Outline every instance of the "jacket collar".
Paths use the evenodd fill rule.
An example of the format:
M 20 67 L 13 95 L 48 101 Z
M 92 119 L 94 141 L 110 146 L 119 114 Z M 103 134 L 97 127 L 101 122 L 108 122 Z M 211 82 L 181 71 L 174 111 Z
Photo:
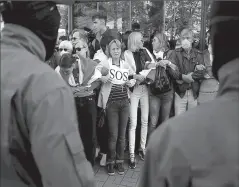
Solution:
M 23 48 L 25 49 L 34 55 L 38 57 L 41 61 L 45 61 L 46 51 L 43 43 L 40 38 L 33 33 L 33 32 L 26 28 L 19 25 L 13 24 L 5 24 L 1 34 L 2 36 L 2 41 L 6 43 L 11 45 L 12 47 Z
M 218 95 L 232 95 L 237 97 L 238 99 L 239 97 L 239 58 L 237 58 L 225 64 L 219 69 L 218 73 L 219 83 L 220 83 L 219 88 Z
M 189 55 L 182 47 L 181 50 L 183 52 L 183 56 L 186 58 L 191 59 L 196 57 L 196 53 L 194 48 L 191 48 Z

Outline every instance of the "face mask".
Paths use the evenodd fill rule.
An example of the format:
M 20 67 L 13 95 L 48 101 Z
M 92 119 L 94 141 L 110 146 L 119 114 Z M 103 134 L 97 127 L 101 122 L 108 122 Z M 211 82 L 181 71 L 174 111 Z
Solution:
M 55 46 L 57 39 L 58 31 L 60 23 L 60 15 L 56 6 L 55 4 L 54 6 L 48 7 L 48 12 L 45 13 L 44 16 L 38 17 L 38 19 L 36 14 L 36 16 L 37 20 L 35 20 L 35 24 L 38 25 L 40 25 L 40 27 L 34 31 L 39 37 L 43 42 L 46 50 L 46 55 L 45 60 L 47 60 L 53 55 Z
M 15 24 L 20 25 L 27 28 L 37 35 L 42 41 L 45 47 L 46 51 L 46 55 L 45 60 L 47 61 L 53 55 L 57 39 L 58 31 L 60 23 L 60 15 L 57 8 L 56 4 L 54 2 L 46 1 L 35 1 L 29 2 L 31 1 L 23 2 L 13 1 L 12 3 L 13 7 L 11 11 L 7 10 L 3 13 L 4 22 L 7 23 L 11 23 Z
M 192 45 L 190 41 L 186 39 L 182 41 L 181 44 L 183 49 L 187 49 L 191 48 Z

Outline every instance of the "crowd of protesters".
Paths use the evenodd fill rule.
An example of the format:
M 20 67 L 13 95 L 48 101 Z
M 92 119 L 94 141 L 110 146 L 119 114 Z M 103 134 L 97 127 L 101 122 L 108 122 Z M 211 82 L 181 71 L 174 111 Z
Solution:
M 219 84 L 212 74 L 211 69 L 213 56 L 210 43 L 210 37 L 208 40 L 208 50 L 201 51 L 193 47 L 194 36 L 192 30 L 188 28 L 183 29 L 178 40 L 179 45 L 174 49 L 169 44 L 164 34 L 156 31 L 151 37 L 151 41 L 144 42 L 143 34 L 138 23 L 134 23 L 131 30 L 122 35 L 115 29 L 109 29 L 106 25 L 107 17 L 102 13 L 97 13 L 92 17 L 93 25 L 93 29 L 87 32 L 86 29 L 77 29 L 73 30 L 69 37 L 61 36 L 56 46 L 54 55 L 47 63 L 61 76 L 72 89 L 75 99 L 79 126 L 79 130 L 83 143 L 87 159 L 94 165 L 95 161 L 95 154 L 99 157 L 101 166 L 107 166 L 108 175 L 113 175 L 116 167 L 119 174 L 124 174 L 124 153 L 125 149 L 129 148 L 129 167 L 133 169 L 136 168 L 135 154 L 138 154 L 142 160 L 144 160 L 147 141 L 151 133 L 163 122 L 175 115 L 179 115 L 202 103 L 212 100 L 216 95 Z M 139 139 L 139 146 L 136 145 L 136 135 Z M 140 133 L 136 132 L 137 127 L 140 128 Z
M 122 37 L 117 30 L 106 28 L 106 16 L 99 14 L 92 17 L 94 33 L 86 34 L 84 30 L 76 30 L 68 37 L 64 36 L 59 38 L 59 45 L 55 46 L 60 22 L 60 15 L 56 4 L 72 5 L 75 1 L 0 1 L 0 9 L 4 22 L 4 27 L 1 33 L 1 80 L 1 158 L 1 184 L 5 187 L 11 186 L 24 187 L 28 186 L 47 187 L 53 186 L 62 187 L 68 186 L 95 187 L 94 173 L 92 167 L 95 163 L 96 149 L 99 148 L 100 165 L 107 166 L 108 175 L 113 175 L 116 168 L 119 174 L 124 174 L 124 152 L 129 146 L 129 168 L 136 169 L 135 154 L 139 154 L 144 163 L 139 182 L 137 187 L 196 186 L 239 186 L 238 174 L 239 168 L 238 144 L 239 140 L 238 112 L 239 74 L 238 38 L 239 28 L 239 3 L 235 1 L 219 1 L 212 3 L 210 30 L 211 36 L 208 40 L 208 50 L 200 51 L 193 46 L 193 33 L 188 27 L 182 30 L 175 49 L 170 48 L 163 33 L 155 32 L 148 43 L 143 43 L 143 35 L 138 24 L 134 24 L 134 30 L 126 32 Z M 137 136 L 140 141 L 137 147 Z

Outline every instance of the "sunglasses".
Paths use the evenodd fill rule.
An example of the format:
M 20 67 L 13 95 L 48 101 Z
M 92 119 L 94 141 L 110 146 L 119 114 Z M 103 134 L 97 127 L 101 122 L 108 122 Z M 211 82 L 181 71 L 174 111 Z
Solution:
M 77 51 L 82 51 L 80 50 L 85 49 L 83 48 L 78 47 L 74 49 Z
M 74 37 L 70 39 L 73 41 L 74 41 L 78 39 L 79 38 Z
M 69 50 L 65 48 L 59 48 L 59 51 L 63 51 L 64 49 L 65 52 Z

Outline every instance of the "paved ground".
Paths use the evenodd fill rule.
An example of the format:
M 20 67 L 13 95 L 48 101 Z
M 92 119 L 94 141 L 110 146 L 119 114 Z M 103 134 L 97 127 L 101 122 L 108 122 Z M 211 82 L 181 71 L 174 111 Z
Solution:
M 100 167 L 98 161 L 94 168 L 95 174 L 95 179 L 97 182 L 97 187 L 136 187 L 136 185 L 138 181 L 140 173 L 140 171 L 143 165 L 143 161 L 140 160 L 139 157 L 136 157 L 136 166 L 138 166 L 134 169 L 129 169 L 128 164 L 128 159 L 127 161 L 128 156 L 127 155 L 129 154 L 125 154 L 125 173 L 124 175 L 120 175 L 116 172 L 114 176 L 110 176 L 108 175 L 105 167 Z

